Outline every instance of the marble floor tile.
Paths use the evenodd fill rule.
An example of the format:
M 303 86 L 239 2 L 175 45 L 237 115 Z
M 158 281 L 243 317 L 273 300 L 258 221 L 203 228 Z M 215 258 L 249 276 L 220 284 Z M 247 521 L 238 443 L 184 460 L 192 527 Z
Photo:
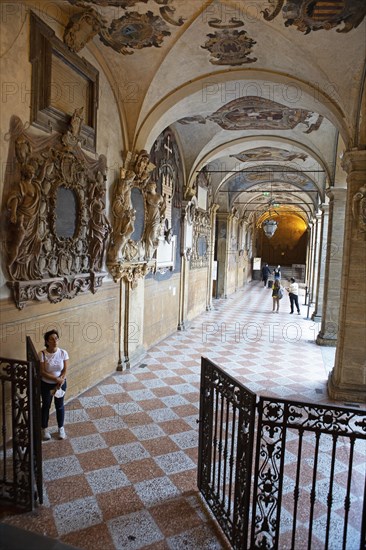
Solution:
M 84 529 L 89 526 L 99 524 L 102 520 L 102 513 L 94 496 L 86 497 L 58 505 L 53 508 L 53 513 L 56 526 L 59 535 L 63 535 L 76 530 Z
M 134 485 L 136 491 L 139 497 L 146 507 L 150 507 L 171 499 L 180 496 L 180 491 L 172 482 L 168 476 L 157 478 L 155 478 L 139 482 Z
M 108 521 L 108 526 L 116 548 L 121 549 L 138 550 L 155 543 L 164 540 L 164 536 L 148 511 L 142 510 Z
M 319 327 L 303 315 L 292 319 L 284 303 L 278 316 L 271 313 L 272 302 L 259 283 L 253 283 L 226 300 L 216 300 L 212 310 L 204 313 L 183 331 L 178 331 L 149 350 L 136 366 L 122 372 L 114 372 L 99 384 L 66 404 L 66 440 L 58 441 L 55 414 L 50 417 L 51 440 L 43 443 L 44 505 L 27 514 L 10 514 L 2 521 L 36 533 L 41 533 L 83 550 L 225 550 L 230 547 L 197 489 L 197 475 L 201 356 L 208 357 L 256 394 L 320 403 L 330 403 L 327 394 L 327 378 L 334 362 L 335 348 L 324 350 L 314 343 Z M 313 478 L 315 436 L 307 433 L 302 442 L 296 550 L 302 550 L 302 543 L 307 540 L 307 525 Z M 291 544 L 290 521 L 294 506 L 294 483 L 298 469 L 298 435 L 290 430 L 287 435 L 284 463 L 284 492 L 281 509 L 284 530 L 279 548 L 284 550 Z M 347 550 L 358 548 L 357 534 L 360 529 L 361 506 L 365 476 L 366 441 L 355 444 L 351 487 L 350 526 L 351 543 Z M 344 503 L 349 455 L 348 449 L 341 442 L 334 466 L 335 474 L 333 505 L 335 513 L 339 515 Z M 327 481 L 331 467 L 327 456 L 333 440 L 329 437 L 323 441 L 318 466 L 318 496 L 327 499 Z M 314 511 L 314 548 L 323 548 L 326 506 L 319 502 Z M 329 549 L 336 550 L 341 547 L 339 530 L 331 533 Z M 366 406 L 358 405 L 356 410 L 365 410 Z

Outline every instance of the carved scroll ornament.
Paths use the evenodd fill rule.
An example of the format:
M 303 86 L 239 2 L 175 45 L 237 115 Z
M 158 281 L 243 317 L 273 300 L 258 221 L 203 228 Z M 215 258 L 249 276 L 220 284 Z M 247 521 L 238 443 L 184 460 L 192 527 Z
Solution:
M 102 155 L 96 160 L 87 157 L 78 144 L 83 112 L 77 110 L 71 118 L 68 131 L 64 135 L 56 134 L 46 138 L 34 136 L 26 130 L 18 117 L 12 116 L 9 135 L 9 159 L 5 181 L 3 208 L 5 215 L 6 267 L 10 280 L 7 285 L 12 289 L 15 302 L 18 308 L 22 308 L 30 300 L 48 300 L 54 303 L 87 291 L 96 292 L 106 273 L 102 272 L 103 258 L 110 231 L 110 225 L 105 214 L 105 182 L 106 160 Z
M 362 238 L 366 237 L 366 185 L 363 185 L 354 195 L 352 201 L 352 213 L 353 217 L 357 230 L 357 238 L 361 239 Z

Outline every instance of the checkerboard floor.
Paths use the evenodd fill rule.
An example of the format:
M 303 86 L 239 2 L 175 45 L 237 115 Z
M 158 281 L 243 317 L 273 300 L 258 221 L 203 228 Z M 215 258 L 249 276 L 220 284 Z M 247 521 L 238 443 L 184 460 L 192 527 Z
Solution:
M 290 315 L 286 298 L 282 300 L 280 313 L 273 315 L 270 291 L 253 282 L 227 299 L 215 301 L 213 310 L 200 315 L 186 331 L 177 332 L 150 349 L 141 362 L 128 371 L 112 374 L 106 379 L 67 404 L 65 427 L 68 439 L 58 441 L 54 413 L 51 426 L 52 440 L 43 443 L 44 504 L 34 512 L 20 515 L 10 515 L 3 520 L 8 524 L 49 536 L 80 549 L 133 550 L 225 549 L 229 547 L 206 508 L 197 490 L 196 480 L 200 369 L 200 359 L 203 354 L 226 370 L 253 391 L 263 395 L 329 404 L 326 387 L 328 374 L 333 366 L 335 350 L 318 347 L 314 342 L 320 327 L 307 318 L 307 306 L 301 306 L 301 315 Z

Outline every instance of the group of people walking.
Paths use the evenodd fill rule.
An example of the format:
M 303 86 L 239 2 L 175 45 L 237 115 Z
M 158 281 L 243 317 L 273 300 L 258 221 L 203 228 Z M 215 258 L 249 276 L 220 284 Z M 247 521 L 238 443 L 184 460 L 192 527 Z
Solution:
M 279 312 L 280 301 L 284 294 L 284 290 L 281 284 L 281 266 L 279 265 L 271 271 L 267 263 L 262 268 L 262 280 L 265 287 L 269 286 L 272 290 L 273 308 L 273 313 Z M 290 301 L 290 314 L 293 314 L 296 306 L 297 313 L 300 315 L 300 308 L 298 299 L 299 295 L 299 286 L 294 277 L 290 277 L 290 285 L 286 289 L 288 293 Z M 268 282 L 270 275 L 273 275 L 274 281 L 270 281 L 270 285 Z

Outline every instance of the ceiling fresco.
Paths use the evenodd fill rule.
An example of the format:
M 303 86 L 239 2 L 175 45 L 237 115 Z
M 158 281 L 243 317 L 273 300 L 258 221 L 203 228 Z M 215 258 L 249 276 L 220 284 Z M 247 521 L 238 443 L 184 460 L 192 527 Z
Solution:
M 228 103 L 215 112 L 205 117 L 198 115 L 194 117 L 186 117 L 177 121 L 183 124 L 187 124 L 195 122 L 203 124 L 207 120 L 215 122 L 225 130 L 245 130 L 249 129 L 268 130 L 285 130 L 294 129 L 298 124 L 302 124 L 306 126 L 304 133 L 309 133 L 318 130 L 323 120 L 323 116 L 300 108 L 293 109 L 271 100 L 255 96 L 246 96 L 232 101 Z
M 252 48 L 257 42 L 248 37 L 246 31 L 231 30 L 223 29 L 225 30 L 215 32 L 214 34 L 210 33 L 206 36 L 210 39 L 201 47 L 209 51 L 211 55 L 210 61 L 212 64 L 237 66 L 250 63 L 257 61 L 257 57 L 248 57 L 252 52 Z
M 249 149 L 235 155 L 230 155 L 235 158 L 241 162 L 247 162 L 254 161 L 258 162 L 269 161 L 279 161 L 288 162 L 292 161 L 299 160 L 305 161 L 308 157 L 308 155 L 304 153 L 292 152 L 288 150 L 272 147 L 258 147 L 253 149 Z
M 348 32 L 359 25 L 366 15 L 366 4 L 364 0 L 268 0 L 272 7 L 264 9 L 263 16 L 268 21 L 272 21 L 281 11 L 286 27 L 294 25 L 300 31 L 306 34 L 316 30 L 329 30 L 344 23 L 343 27 L 336 29 L 339 32 Z
M 280 182 L 287 184 L 284 188 L 288 187 L 288 184 L 307 192 L 312 191 L 320 192 L 315 183 L 305 174 L 301 172 L 286 172 L 286 168 L 281 169 L 278 165 L 267 166 L 256 165 L 255 171 L 251 171 L 250 169 L 242 170 L 237 174 L 230 177 L 225 184 L 225 188 L 231 192 L 246 191 L 256 184 L 267 184 L 266 189 L 267 191 L 273 182 Z
M 65 35 L 65 41 L 74 52 L 85 46 L 85 22 L 88 17 L 88 25 L 92 27 L 88 40 L 99 34 L 101 41 L 107 46 L 124 55 L 132 54 L 133 50 L 161 46 L 165 38 L 171 36 L 168 25 L 179 26 L 184 25 L 185 19 L 176 14 L 176 8 L 172 5 L 174 0 L 153 0 L 159 7 L 160 15 L 156 15 L 150 10 L 145 13 L 127 10 L 136 6 L 147 4 L 150 0 L 68 0 L 70 4 L 87 10 L 71 17 Z M 315 30 L 328 30 L 345 23 L 337 32 L 348 32 L 359 25 L 366 15 L 366 4 L 364 0 L 267 0 L 268 6 L 261 12 L 265 21 L 273 21 L 281 11 L 286 27 L 294 25 L 298 29 L 306 34 Z M 211 55 L 210 64 L 236 66 L 257 62 L 257 57 L 249 57 L 252 53 L 253 47 L 257 42 L 243 30 L 235 30 L 244 25 L 243 21 L 234 17 L 221 19 L 216 17 L 208 20 L 208 25 L 218 30 L 207 35 L 208 40 L 200 47 L 209 51 Z M 118 18 L 108 17 L 107 9 L 112 7 L 124 10 L 123 15 Z M 74 46 L 74 42 L 81 45 L 79 49 Z M 76 35 L 82 33 L 83 40 Z M 69 39 L 70 32 L 75 39 Z M 105 12 L 100 8 L 106 8 Z
M 126 48 L 136 49 L 140 49 L 153 46 L 160 47 L 165 37 L 171 34 L 167 25 L 160 16 L 155 16 L 150 10 L 144 14 L 136 12 L 131 12 L 117 19 L 112 20 L 110 27 L 101 31 L 100 38 L 103 43 L 120 53 L 131 54 Z
M 152 47 L 160 47 L 166 37 L 171 35 L 168 25 L 181 26 L 184 22 L 183 18 L 174 19 L 176 8 L 170 5 L 171 0 L 154 0 L 159 6 L 160 15 L 155 15 L 150 9 L 145 13 L 125 11 L 139 3 L 146 4 L 148 0 L 123 0 L 119 1 L 97 0 L 67 0 L 72 4 L 78 7 L 82 7 L 85 11 L 72 15 L 65 30 L 64 40 L 71 50 L 78 52 L 97 34 L 104 45 L 108 46 L 118 53 L 125 55 L 132 55 L 134 51 Z M 110 11 L 96 10 L 95 7 L 104 8 L 116 7 L 125 10 L 121 17 L 115 18 L 116 13 L 113 9 L 111 17 Z
M 253 201 L 251 190 L 257 188 L 258 193 L 272 184 L 287 201 L 297 204 L 299 196 L 310 204 L 312 215 L 316 212 L 318 203 L 325 200 L 325 189 L 334 184 L 336 172 L 343 179 L 340 156 L 341 150 L 359 147 L 356 128 L 362 118 L 360 98 L 365 85 L 366 0 L 151 0 L 53 0 L 63 13 L 50 24 L 70 50 L 94 63 L 107 82 L 101 87 L 116 98 L 116 109 L 123 128 L 123 149 L 128 150 L 148 150 L 153 157 L 155 144 L 172 132 L 179 150 L 186 188 L 193 191 L 198 174 L 206 167 L 212 182 L 213 197 L 225 190 L 239 201 Z M 168 162 L 162 161 L 165 176 L 175 178 L 174 147 Z M 173 209 L 189 195 L 181 188 L 172 198 Z M 238 163 L 250 163 L 251 171 L 229 172 L 238 168 Z M 27 0 L 24 4 L 31 8 L 43 4 L 35 0 Z M 211 171 L 216 162 L 220 169 Z M 172 139 L 166 146 L 172 150 Z M 13 43 L 9 33 L 8 46 Z

